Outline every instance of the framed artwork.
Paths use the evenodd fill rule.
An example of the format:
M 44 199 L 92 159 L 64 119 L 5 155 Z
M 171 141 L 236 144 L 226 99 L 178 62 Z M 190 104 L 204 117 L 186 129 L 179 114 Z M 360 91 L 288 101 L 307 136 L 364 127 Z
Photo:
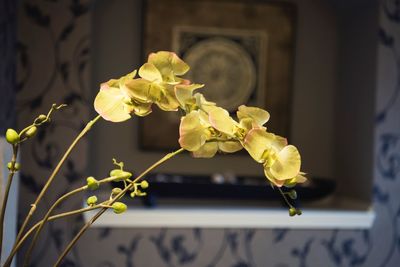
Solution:
M 185 77 L 197 83 L 202 83 L 207 86 L 199 90 L 208 100 L 213 101 L 225 108 L 234 115 L 237 107 L 243 104 L 262 107 L 271 112 L 271 119 L 267 126 L 271 131 L 284 136 L 289 136 L 292 75 L 294 40 L 294 26 L 296 14 L 295 5 L 287 3 L 272 3 L 265 1 L 228 0 L 146 0 L 145 5 L 143 47 L 143 54 L 146 56 L 153 51 L 166 50 L 174 51 L 192 67 Z M 169 150 L 178 148 L 180 114 L 173 112 L 162 112 L 154 108 L 152 115 L 143 119 L 139 128 L 140 145 L 143 150 Z M 161 139 L 159 132 L 163 133 Z

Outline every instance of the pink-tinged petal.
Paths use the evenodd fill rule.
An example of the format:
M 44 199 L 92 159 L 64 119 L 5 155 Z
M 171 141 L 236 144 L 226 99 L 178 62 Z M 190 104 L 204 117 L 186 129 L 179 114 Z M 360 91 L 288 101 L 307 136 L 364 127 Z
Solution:
M 162 76 L 159 70 L 153 64 L 149 63 L 145 63 L 139 70 L 139 76 L 142 78 L 151 82 L 162 82 Z
M 281 150 L 277 155 L 277 159 L 273 164 L 270 169 L 271 173 L 275 179 L 280 180 L 284 180 L 291 179 L 298 175 L 300 171 L 301 163 L 301 158 L 299 153 L 296 147 L 292 145 L 288 145 Z
M 241 150 L 243 148 L 240 142 L 234 141 L 227 141 L 225 142 L 218 142 L 218 144 L 219 150 L 220 150 L 226 153 L 234 153 Z
M 94 103 L 94 107 L 97 113 L 102 116 L 105 120 L 115 122 L 121 122 L 129 119 L 131 116 L 123 100 L 124 96 L 119 89 L 115 88 L 110 88 L 106 90 L 100 90 L 95 99 Z
M 265 150 L 271 147 L 271 144 L 274 138 L 274 135 L 263 130 L 263 129 L 256 128 L 249 131 L 243 141 L 243 146 L 248 152 L 253 159 L 260 163 L 264 163 L 263 155 Z
M 181 121 L 179 131 L 180 134 L 179 143 L 181 147 L 189 151 L 195 151 L 199 149 L 206 141 L 207 136 L 205 133 L 205 128 L 201 124 L 198 112 L 194 111 L 181 118 Z
M 216 142 L 208 142 L 203 145 L 197 150 L 192 152 L 193 157 L 198 158 L 211 158 L 216 154 L 218 150 L 218 146 Z
M 274 186 L 281 187 L 285 184 L 285 180 L 279 180 L 275 179 L 268 169 L 264 169 L 264 173 L 266 177 Z
M 248 107 L 244 105 L 241 105 L 238 110 L 237 113 L 239 120 L 246 119 L 244 118 L 249 118 L 253 119 L 256 124 L 261 126 L 265 124 L 269 119 L 270 118 L 270 114 L 266 111 L 257 107 Z
M 217 130 L 230 136 L 233 136 L 235 132 L 235 121 L 230 117 L 228 112 L 224 109 L 219 107 L 213 107 L 208 110 L 210 124 Z
M 165 51 L 158 51 L 160 52 L 150 54 L 148 60 L 148 62 L 153 64 L 159 69 L 163 76 L 169 76 L 170 71 L 171 72 L 176 75 L 182 75 L 186 73 L 189 69 L 189 66 L 174 53 L 173 52 Z

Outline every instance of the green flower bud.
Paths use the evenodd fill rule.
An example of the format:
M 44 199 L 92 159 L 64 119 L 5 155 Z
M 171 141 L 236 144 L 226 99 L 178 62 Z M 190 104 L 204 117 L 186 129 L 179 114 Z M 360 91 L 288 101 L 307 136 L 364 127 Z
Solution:
M 296 214 L 300 216 L 302 213 L 303 212 L 299 209 L 296 209 Z
M 126 211 L 127 209 L 127 205 L 121 202 L 116 202 L 112 204 L 112 207 L 114 211 L 114 213 L 119 214 L 120 214 Z
M 136 192 L 134 191 L 130 193 L 130 197 L 133 198 L 136 196 Z
M 87 200 L 87 205 L 92 206 L 96 204 L 98 200 L 96 196 L 90 196 Z
M 288 196 L 292 199 L 296 199 L 297 197 L 297 192 L 294 190 L 292 190 L 288 192 Z
M 130 178 L 131 176 L 132 178 L 132 173 L 128 172 L 119 169 L 115 169 L 110 172 L 110 176 L 115 177 L 115 181 L 122 181 Z
M 94 190 L 98 189 L 100 184 L 94 177 L 90 176 L 91 177 L 87 177 L 87 185 L 90 190 Z
M 14 166 L 14 168 L 12 168 L 12 162 L 8 162 L 7 164 L 7 168 L 11 171 L 14 170 L 12 171 L 16 171 L 20 170 L 20 165 L 19 163 L 15 163 Z
M 144 181 L 141 181 L 140 185 L 142 189 L 144 189 L 148 188 L 149 184 L 146 180 L 142 180 Z
M 297 210 L 293 207 L 292 206 L 289 210 L 289 215 L 292 217 L 296 215 L 297 214 Z
M 20 140 L 20 138 L 17 132 L 13 129 L 9 128 L 8 130 L 7 128 L 6 135 L 6 139 L 8 143 L 13 144 L 13 145 L 18 143 Z
M 37 122 L 40 123 L 47 119 L 47 116 L 43 114 L 40 114 L 37 118 Z
M 28 138 L 33 137 L 36 133 L 37 131 L 37 127 L 35 126 L 30 127 L 25 133 L 25 136 Z
M 112 189 L 112 194 L 114 195 L 118 195 L 121 191 L 122 193 L 122 189 L 120 188 L 116 188 L 118 187 Z

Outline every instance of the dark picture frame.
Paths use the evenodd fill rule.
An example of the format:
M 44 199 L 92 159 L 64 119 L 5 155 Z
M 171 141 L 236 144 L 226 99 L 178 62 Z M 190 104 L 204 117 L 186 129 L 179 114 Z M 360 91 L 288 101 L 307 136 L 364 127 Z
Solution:
M 198 90 L 210 100 L 227 109 L 234 115 L 237 107 L 242 104 L 263 107 L 271 113 L 271 119 L 267 125 L 269 130 L 280 135 L 290 136 L 291 105 L 296 11 L 294 4 L 262 1 L 230 0 L 148 0 L 144 2 L 143 53 L 144 57 L 153 52 L 163 50 L 174 51 L 192 67 L 187 77 L 197 83 L 206 83 L 206 88 Z M 139 142 L 141 150 L 152 151 L 170 150 L 178 148 L 180 113 L 159 111 L 155 106 L 152 115 L 142 119 L 139 129 Z

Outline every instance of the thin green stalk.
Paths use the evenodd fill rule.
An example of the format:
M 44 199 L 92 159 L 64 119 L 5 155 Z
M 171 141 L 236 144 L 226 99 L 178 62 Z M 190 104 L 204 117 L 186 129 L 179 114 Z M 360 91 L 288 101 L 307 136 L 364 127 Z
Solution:
M 5 189 L 4 198 L 2 202 L 2 205 L 0 213 L 0 261 L 2 257 L 2 251 L 4 224 L 4 220 L 8 199 L 9 193 L 12 183 L 15 172 L 16 172 L 15 167 L 18 151 L 18 143 L 17 145 L 13 145 L 13 155 L 11 160 L 11 164 L 7 180 L 7 184 Z
M 38 196 L 33 204 L 31 204 L 31 208 L 22 225 L 18 233 L 16 240 L 17 243 L 21 237 L 24 231 L 34 213 L 39 202 L 40 202 L 44 195 L 47 191 L 50 185 L 59 171 L 61 167 L 75 146 L 80 140 L 92 127 L 101 117 L 99 114 L 96 118 L 90 121 L 75 139 L 67 150 L 64 155 L 59 162 L 48 179 L 42 190 Z
M 45 215 L 38 228 L 33 238 L 29 248 L 24 258 L 24 262 L 23 266 L 28 266 L 31 255 L 40 233 L 44 226 L 44 225 L 48 220 L 51 214 L 56 207 L 62 202 L 69 197 L 73 195 L 83 191 L 87 189 L 89 187 L 86 185 L 71 191 L 65 194 L 58 199 L 56 201 L 50 208 Z M 108 177 L 98 181 L 100 185 L 101 184 L 112 181 L 116 178 L 113 177 Z
M 3 267 L 8 267 L 10 266 L 15 255 L 19 249 L 30 235 L 31 235 L 33 231 L 39 227 L 43 222 L 45 220 L 41 220 L 28 230 L 25 234 L 15 245 L 7 259 Z M 101 204 L 97 205 L 80 209 L 62 213 L 55 215 L 51 216 L 46 220 L 48 221 L 52 221 L 57 219 L 82 213 L 96 209 L 100 208 Z
M 170 153 L 166 155 L 161 159 L 152 165 L 138 176 L 126 187 L 117 195 L 107 203 L 110 206 L 118 200 L 130 190 L 134 188 L 135 183 L 142 178 L 151 171 L 166 161 L 170 159 L 185 150 L 181 147 L 180 149 Z M 80 230 L 74 237 L 67 246 L 58 259 L 54 266 L 55 267 L 59 266 L 64 258 L 69 252 L 78 240 L 91 225 L 110 207 L 104 207 L 98 211 Z
M 56 207 L 62 202 L 69 197 L 73 195 L 83 191 L 87 189 L 87 185 L 81 187 L 71 191 L 65 194 L 58 199 L 54 203 L 47 212 L 35 233 L 35 234 L 29 247 L 24 258 L 24 261 L 23 266 L 28 266 L 32 252 L 40 233 L 51 214 Z

